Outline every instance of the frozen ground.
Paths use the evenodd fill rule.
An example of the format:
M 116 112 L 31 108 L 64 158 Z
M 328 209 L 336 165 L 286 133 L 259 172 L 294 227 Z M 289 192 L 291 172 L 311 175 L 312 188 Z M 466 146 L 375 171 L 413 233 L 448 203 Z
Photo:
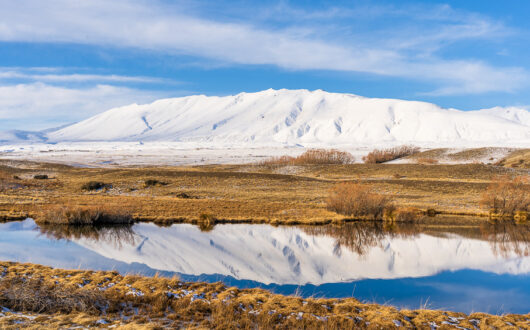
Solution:
M 215 164 L 232 164 L 253 163 L 274 156 L 290 155 L 295 156 L 300 154 L 309 148 L 300 146 L 257 146 L 253 147 L 237 146 L 228 146 L 221 148 L 213 148 L 196 143 L 164 142 L 148 142 L 144 143 L 132 142 L 79 142 L 73 143 L 44 144 L 46 143 L 0 145 L 0 159 L 27 160 L 61 163 L 80 166 L 133 166 L 156 165 L 192 165 Z M 460 152 L 468 149 L 460 147 L 461 148 L 447 148 L 439 159 L 439 163 L 470 163 L 474 162 L 493 163 L 501 159 L 513 149 L 500 147 L 496 148 L 488 148 L 486 152 L 467 159 L 455 159 L 445 155 Z M 357 147 L 337 146 L 338 149 L 350 152 L 355 156 L 357 162 L 362 162 L 362 157 L 375 148 L 385 147 L 385 145 L 374 145 Z M 408 163 L 415 162 L 414 158 L 394 161 L 398 163 Z M 425 146 L 421 150 L 427 150 L 432 149 Z

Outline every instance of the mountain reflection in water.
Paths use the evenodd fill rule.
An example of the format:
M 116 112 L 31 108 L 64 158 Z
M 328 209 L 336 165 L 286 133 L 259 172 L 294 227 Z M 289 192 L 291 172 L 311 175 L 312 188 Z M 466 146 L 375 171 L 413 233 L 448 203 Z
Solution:
M 484 223 L 479 226 L 448 226 L 405 224 L 388 225 L 378 222 L 355 222 L 338 225 L 296 227 L 240 224 L 218 225 L 206 232 L 191 224 L 178 224 L 163 228 L 150 223 L 141 223 L 130 226 L 112 226 L 106 227 L 36 226 L 31 219 L 23 222 L 0 224 L 0 259 L 36 263 L 65 268 L 109 269 L 152 275 L 156 272 L 169 276 L 176 274 L 185 280 L 220 281 L 240 287 L 264 287 L 283 294 L 297 293 L 306 296 L 347 297 L 352 295 L 362 300 L 391 303 L 401 307 L 417 308 L 428 299 L 431 307 L 465 311 L 504 312 L 528 312 L 530 297 L 530 227 L 507 222 L 497 223 Z

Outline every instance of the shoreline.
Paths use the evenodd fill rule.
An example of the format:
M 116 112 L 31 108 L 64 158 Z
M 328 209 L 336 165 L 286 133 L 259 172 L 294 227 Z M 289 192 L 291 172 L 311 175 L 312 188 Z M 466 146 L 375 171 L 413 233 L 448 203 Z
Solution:
M 469 314 L 436 310 L 399 310 L 394 307 L 360 302 L 354 298 L 336 299 L 320 299 L 278 295 L 262 289 L 239 289 L 218 283 L 182 282 L 176 278 L 150 277 L 131 275 L 121 275 L 116 272 L 55 269 L 39 265 L 0 261 L 0 290 L 4 291 L 0 301 L 0 306 L 8 309 L 0 313 L 0 325 L 6 326 L 18 321 L 17 325 L 35 326 L 38 319 L 39 325 L 47 327 L 62 326 L 83 326 L 114 327 L 131 326 L 140 327 L 161 326 L 229 328 L 238 324 L 247 327 L 275 327 L 284 328 L 295 327 L 328 328 L 388 328 L 409 327 L 424 328 L 443 326 L 473 328 L 494 327 L 501 328 L 512 326 L 525 328 L 530 327 L 530 314 L 522 315 L 517 314 L 495 315 L 480 313 Z M 84 303 L 82 310 L 75 306 L 66 307 L 56 302 L 39 314 L 29 307 L 40 306 L 38 299 L 42 297 L 76 298 Z M 37 288 L 35 297 L 28 298 L 24 309 L 20 296 L 16 300 L 9 294 L 21 288 L 15 283 L 25 283 L 25 287 Z M 107 308 L 97 307 L 105 301 Z

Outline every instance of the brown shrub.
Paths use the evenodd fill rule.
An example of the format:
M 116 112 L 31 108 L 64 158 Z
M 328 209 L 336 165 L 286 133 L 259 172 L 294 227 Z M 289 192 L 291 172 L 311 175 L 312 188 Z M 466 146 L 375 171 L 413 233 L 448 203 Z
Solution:
M 349 153 L 333 149 L 328 150 L 324 149 L 311 149 L 296 157 L 287 156 L 273 157 L 260 163 L 260 165 L 310 165 L 312 164 L 316 165 L 337 164 L 351 164 L 355 162 L 355 159 L 353 155 Z
M 336 184 L 330 191 L 327 201 L 327 208 L 334 212 L 348 216 L 361 217 L 367 217 L 373 219 L 382 219 L 386 208 L 392 208 L 392 203 L 390 198 L 381 194 L 373 192 L 367 185 L 349 182 Z
M 526 176 L 511 177 L 507 176 L 497 177 L 482 195 L 481 204 L 484 208 L 489 209 L 491 213 L 498 215 L 512 217 L 517 213 L 530 211 L 530 177 Z
M 374 164 L 387 162 L 393 160 L 407 156 L 417 153 L 420 149 L 414 146 L 407 146 L 402 146 L 384 149 L 376 149 L 370 152 L 370 153 L 363 157 L 363 161 L 368 164 Z
M 118 207 L 111 208 L 99 206 L 72 206 L 68 207 L 56 207 L 51 209 L 44 213 L 42 217 L 35 221 L 48 224 L 88 225 L 109 224 L 129 224 L 133 222 L 132 215 L 127 210 L 118 208 Z
M 106 188 L 111 188 L 112 186 L 112 185 L 104 183 L 105 182 L 95 181 L 90 181 L 85 183 L 81 186 L 82 191 L 83 190 L 92 191 L 101 189 Z

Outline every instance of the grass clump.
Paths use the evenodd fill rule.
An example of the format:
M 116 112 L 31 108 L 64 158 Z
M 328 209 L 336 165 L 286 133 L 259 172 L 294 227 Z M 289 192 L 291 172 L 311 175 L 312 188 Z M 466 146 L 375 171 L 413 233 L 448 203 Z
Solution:
M 103 294 L 94 290 L 81 290 L 72 285 L 54 285 L 41 279 L 27 279 L 19 277 L 0 279 L 0 306 L 6 307 L 14 310 L 35 312 L 38 313 L 69 313 L 82 311 L 86 313 L 93 314 L 100 312 L 99 307 L 105 306 Z
M 332 149 L 329 150 L 325 149 L 311 149 L 296 157 L 287 156 L 273 157 L 262 162 L 261 165 L 315 165 L 346 164 L 353 164 L 355 160 L 354 156 L 350 153 Z
M 34 175 L 33 178 L 39 180 L 45 180 L 49 178 L 48 175 L 44 174 L 36 174 L 38 175 Z
M 102 189 L 106 188 L 108 189 L 112 187 L 112 185 L 104 183 L 105 182 L 95 181 L 91 181 L 84 183 L 81 187 L 82 190 L 91 191 L 99 190 Z
M 157 186 L 164 186 L 168 184 L 167 182 L 160 181 L 156 179 L 148 179 L 144 181 L 144 186 L 145 188 Z
M 343 215 L 364 218 L 370 218 L 376 220 L 382 219 L 386 209 L 391 209 L 393 206 L 391 199 L 384 195 L 374 192 L 367 185 L 363 184 L 348 182 L 336 184 L 330 191 L 327 201 L 327 208 L 330 210 Z
M 517 176 L 512 178 L 508 176 L 503 176 L 497 178 L 491 183 L 483 194 L 480 202 L 483 207 L 490 210 L 490 215 L 512 218 L 516 216 L 526 218 L 525 214 L 530 213 L 530 177 L 526 176 Z
M 44 213 L 42 217 L 36 221 L 45 224 L 90 225 L 119 224 L 129 224 L 133 223 L 133 216 L 127 211 L 116 207 L 111 209 L 109 208 L 98 206 L 72 206 L 68 207 L 56 207 L 51 209 Z
M 420 148 L 413 146 L 407 146 L 402 146 L 384 149 L 376 149 L 372 151 L 363 157 L 363 161 L 368 164 L 375 164 L 387 162 L 393 160 L 407 156 L 409 156 L 419 152 Z

